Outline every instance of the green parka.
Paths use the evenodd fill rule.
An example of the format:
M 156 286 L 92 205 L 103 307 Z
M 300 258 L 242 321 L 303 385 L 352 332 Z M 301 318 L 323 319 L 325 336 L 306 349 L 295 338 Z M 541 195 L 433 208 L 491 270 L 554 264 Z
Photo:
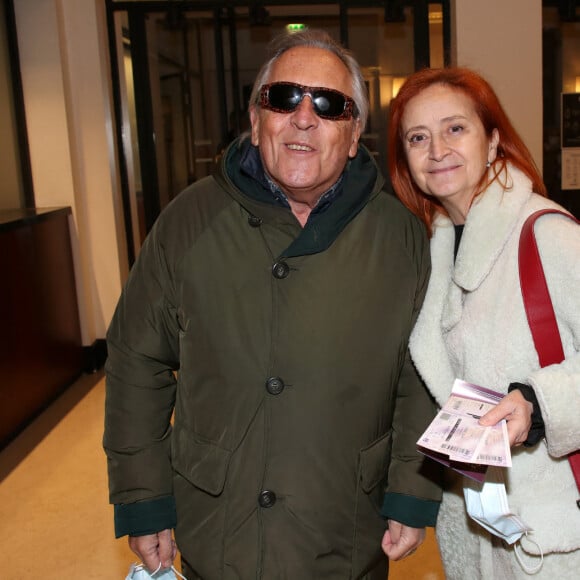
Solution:
M 141 535 L 174 526 L 176 505 L 176 540 L 183 556 L 203 580 L 226 579 L 308 580 L 361 578 L 383 558 L 380 545 L 387 523 L 382 515 L 416 527 L 434 525 L 441 491 L 424 472 L 415 444 L 436 410 L 410 362 L 406 345 L 425 293 L 430 266 L 427 239 L 422 225 L 391 195 L 382 190 L 383 180 L 371 156 L 362 146 L 342 177 L 342 192 L 325 211 L 312 214 L 305 228 L 252 177 L 239 169 L 243 150 L 236 142 L 226 151 L 216 176 L 199 181 L 180 194 L 161 215 L 147 239 L 127 283 L 108 332 L 107 393 L 104 445 L 108 456 L 111 502 L 116 504 L 116 534 Z

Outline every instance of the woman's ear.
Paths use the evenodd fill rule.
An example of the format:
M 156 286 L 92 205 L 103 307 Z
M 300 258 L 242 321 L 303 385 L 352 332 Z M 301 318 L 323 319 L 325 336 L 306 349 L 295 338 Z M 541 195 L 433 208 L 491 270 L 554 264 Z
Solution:
M 488 153 L 488 162 L 493 163 L 497 156 L 497 150 L 499 143 L 499 131 L 495 127 L 492 132 L 491 137 L 489 142 Z

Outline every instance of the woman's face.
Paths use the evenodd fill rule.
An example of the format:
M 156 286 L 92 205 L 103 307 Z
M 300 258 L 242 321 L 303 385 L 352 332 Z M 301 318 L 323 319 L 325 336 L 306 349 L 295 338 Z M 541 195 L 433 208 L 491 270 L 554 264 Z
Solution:
M 402 118 L 402 134 L 409 168 L 413 180 L 423 192 L 438 199 L 456 224 L 464 223 L 478 183 L 487 170 L 486 164 L 495 160 L 499 134 L 495 128 L 490 139 L 486 134 L 471 98 L 462 92 L 443 84 L 436 84 L 428 87 L 408 102 Z

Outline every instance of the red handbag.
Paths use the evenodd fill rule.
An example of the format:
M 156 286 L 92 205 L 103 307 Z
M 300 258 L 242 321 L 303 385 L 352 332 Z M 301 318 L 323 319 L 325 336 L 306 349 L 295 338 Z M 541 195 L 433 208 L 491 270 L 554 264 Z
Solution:
M 519 262 L 519 275 L 525 309 L 536 350 L 542 367 L 559 363 L 565 359 L 559 332 L 534 233 L 533 227 L 535 222 L 540 216 L 550 213 L 558 213 L 580 223 L 574 216 L 555 209 L 545 209 L 537 211 L 528 217 L 523 226 L 520 237 L 518 258 Z M 568 457 L 577 486 L 580 492 L 580 450 L 571 453 Z M 580 498 L 576 503 L 580 510 Z

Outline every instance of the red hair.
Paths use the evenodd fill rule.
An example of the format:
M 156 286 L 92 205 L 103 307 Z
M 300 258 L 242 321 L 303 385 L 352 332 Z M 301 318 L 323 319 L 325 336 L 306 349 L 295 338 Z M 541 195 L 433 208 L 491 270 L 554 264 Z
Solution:
M 490 84 L 478 74 L 470 69 L 458 67 L 448 67 L 439 69 L 424 69 L 416 72 L 408 77 L 390 106 L 390 119 L 388 131 L 388 163 L 392 184 L 396 194 L 403 203 L 407 207 L 424 222 L 430 235 L 432 234 L 432 223 L 437 213 L 447 214 L 442 205 L 433 197 L 427 195 L 420 190 L 412 179 L 408 165 L 402 132 L 402 117 L 409 101 L 431 85 L 441 84 L 462 92 L 471 99 L 477 114 L 483 125 L 486 134 L 490 139 L 494 129 L 498 129 L 499 139 L 496 159 L 492 165 L 494 170 L 492 179 L 485 171 L 474 195 L 480 194 L 492 181 L 503 179 L 502 185 L 507 188 L 507 173 L 506 166 L 508 162 L 520 170 L 531 180 L 533 191 L 544 196 L 548 196 L 540 173 L 528 149 L 510 121 Z

